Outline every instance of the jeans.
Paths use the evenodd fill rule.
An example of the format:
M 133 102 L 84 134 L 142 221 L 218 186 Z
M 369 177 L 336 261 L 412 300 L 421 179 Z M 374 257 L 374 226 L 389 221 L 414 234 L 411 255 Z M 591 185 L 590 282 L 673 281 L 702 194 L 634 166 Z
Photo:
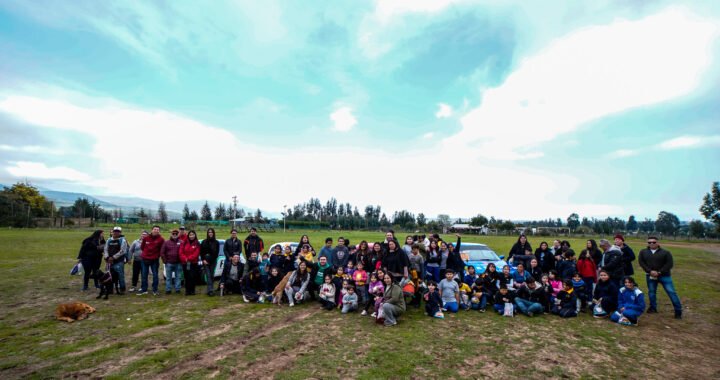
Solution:
M 181 278 L 182 266 L 180 263 L 176 263 L 170 264 L 164 264 L 165 270 L 165 289 L 167 293 L 173 290 L 173 283 L 174 285 L 174 291 L 180 291 L 181 287 Z M 174 273 L 174 278 L 172 277 Z
M 439 267 L 435 266 L 426 266 L 426 271 L 432 275 L 432 280 L 436 281 L 434 282 L 439 282 L 440 280 L 440 271 Z
M 214 293 L 214 265 L 209 265 L 204 266 L 206 276 L 207 286 L 207 294 L 211 294 Z
M 112 270 L 116 272 L 118 276 L 119 281 L 119 285 L 120 291 L 125 291 L 126 287 L 125 277 L 124 270 L 124 263 L 122 262 L 117 262 L 112 265 Z
M 352 303 L 354 304 L 343 304 L 342 306 L 341 313 L 344 314 L 348 313 L 349 312 L 357 310 L 358 306 L 357 303 Z
M 484 294 L 480 297 L 479 303 L 472 303 L 471 301 L 471 308 L 474 310 L 484 309 L 486 308 L 487 300 L 487 296 L 488 295 Z
M 459 309 L 459 306 L 457 302 L 453 301 L 454 302 L 446 302 L 443 307 L 449 312 L 457 313 Z
M 149 271 L 152 271 L 153 278 L 152 287 L 153 292 L 158 292 L 159 276 L 159 258 L 154 260 L 142 260 L 141 269 L 142 274 L 141 277 L 141 292 L 148 292 L 148 277 Z
M 587 302 L 592 301 L 593 297 L 594 283 L 595 285 L 594 279 L 591 277 L 583 277 L 583 280 L 585 284 L 585 302 Z
M 401 315 L 404 311 L 399 307 L 389 303 L 383 303 L 382 307 L 383 311 L 383 316 L 385 320 L 384 323 L 387 326 L 393 325 L 397 323 L 397 317 Z
M 657 291 L 658 283 L 660 283 L 669 297 L 671 301 L 676 312 L 682 311 L 682 306 L 679 298 L 674 287 L 671 276 L 661 276 L 654 280 L 650 278 L 649 273 L 646 277 L 650 302 L 650 307 L 653 309 L 657 309 L 657 304 L 656 295 Z
M 141 259 L 137 258 L 132 261 L 132 287 L 135 288 L 137 287 L 139 276 L 140 278 L 141 269 L 142 265 L 141 264 Z
M 535 303 L 521 298 L 515 298 L 515 304 L 516 306 L 522 314 L 528 315 L 529 312 L 532 312 L 534 314 L 541 314 L 544 310 L 543 306 L 539 303 Z
M 618 323 L 621 317 L 626 317 L 629 321 L 633 323 L 637 323 L 639 316 L 643 313 L 640 311 L 633 310 L 627 309 L 626 309 L 621 313 L 618 311 L 614 312 L 610 317 L 611 321 Z

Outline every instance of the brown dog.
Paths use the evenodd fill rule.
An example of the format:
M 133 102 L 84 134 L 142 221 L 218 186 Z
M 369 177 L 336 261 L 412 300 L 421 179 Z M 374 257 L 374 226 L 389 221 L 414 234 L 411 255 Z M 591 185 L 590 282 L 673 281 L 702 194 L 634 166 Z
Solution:
M 272 296 L 273 298 L 272 303 L 280 305 L 281 304 L 281 300 L 284 293 L 284 290 L 289 280 L 289 279 L 293 272 L 288 272 L 284 277 L 278 284 L 274 289 L 272 292 Z
M 71 323 L 77 320 L 82 320 L 87 318 L 88 314 L 93 313 L 97 310 L 96 309 L 87 304 L 79 302 L 71 302 L 73 303 L 60 304 L 57 308 L 55 314 L 57 320 L 66 321 Z

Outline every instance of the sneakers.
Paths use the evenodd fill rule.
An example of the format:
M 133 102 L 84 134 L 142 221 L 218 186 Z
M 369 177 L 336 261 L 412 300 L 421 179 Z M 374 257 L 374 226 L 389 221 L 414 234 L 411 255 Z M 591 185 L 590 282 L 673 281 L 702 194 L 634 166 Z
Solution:
M 624 326 L 637 326 L 637 323 L 633 323 L 628 319 L 626 317 L 622 317 L 618 322 L 620 324 Z
M 444 314 L 442 312 L 439 312 L 435 313 L 433 317 L 436 318 L 440 319 L 444 319 Z
M 289 305 L 289 307 L 293 307 L 295 305 L 294 302 L 290 302 Z
M 135 294 L 138 296 L 146 295 L 149 293 L 146 291 L 139 291 L 139 292 Z
M 652 307 L 649 307 L 646 312 L 648 314 L 654 314 L 658 313 L 657 309 Z
M 132 287 L 127 291 L 130 292 L 135 292 L 137 290 L 136 287 Z
M 481 308 L 480 307 L 479 312 L 484 313 L 485 313 L 486 309 L 485 308 Z
M 246 298 L 247 297 L 243 295 L 243 300 L 245 303 L 249 303 L 250 301 Z M 292 304 L 291 305 L 292 307 Z
M 159 296 L 159 293 L 157 291 L 153 291 L 153 296 Z
M 533 317 L 534 315 L 534 313 L 530 311 L 528 311 L 527 314 L 528 317 Z
M 362 316 L 367 316 L 367 311 L 365 310 L 364 309 L 361 313 Z
M 675 319 L 682 319 L 682 311 L 675 311 Z
M 376 318 L 377 316 L 377 315 L 374 311 L 371 315 L 371 317 Z

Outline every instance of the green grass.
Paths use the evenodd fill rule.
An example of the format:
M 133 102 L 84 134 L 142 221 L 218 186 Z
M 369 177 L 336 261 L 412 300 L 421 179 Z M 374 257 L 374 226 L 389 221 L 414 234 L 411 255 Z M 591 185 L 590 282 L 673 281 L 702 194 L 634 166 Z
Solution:
M 720 376 L 715 358 L 720 354 L 720 277 L 717 273 L 720 255 L 696 244 L 669 247 L 675 258 L 674 281 L 687 311 L 683 321 L 674 321 L 668 298 L 660 289 L 658 297 L 661 314 L 642 317 L 638 328 L 626 328 L 584 315 L 567 321 L 551 316 L 504 318 L 491 313 L 462 312 L 440 321 L 423 316 L 422 310 L 410 308 L 393 329 L 375 325 L 370 318 L 324 311 L 312 303 L 293 308 L 245 304 L 237 297 L 186 297 L 178 295 L 154 297 L 112 296 L 109 301 L 94 300 L 95 292 L 80 292 L 81 278 L 68 276 L 81 241 L 89 231 L 1 230 L 0 239 L 0 374 L 1 378 L 93 377 L 144 378 L 155 375 L 182 378 L 272 377 L 293 379 L 318 378 L 421 378 L 530 377 L 604 378 L 665 376 L 708 378 Z M 85 321 L 69 324 L 52 319 L 56 304 L 77 300 L 88 303 L 99 310 Z M 382 233 L 363 232 L 307 231 L 317 250 L 326 237 L 344 236 L 353 242 L 382 240 Z M 462 240 L 487 243 L 500 254 L 506 254 L 516 238 L 466 236 Z M 304 230 L 263 234 L 267 246 L 278 241 L 297 241 Z M 569 239 L 578 252 L 586 239 Z M 627 241 L 638 252 L 643 241 Z M 126 229 L 128 238 L 134 239 L 138 229 Z M 218 230 L 219 237 L 229 236 L 229 229 Z M 638 275 L 642 290 L 646 290 L 643 277 Z M 534 248 L 542 240 L 530 238 Z

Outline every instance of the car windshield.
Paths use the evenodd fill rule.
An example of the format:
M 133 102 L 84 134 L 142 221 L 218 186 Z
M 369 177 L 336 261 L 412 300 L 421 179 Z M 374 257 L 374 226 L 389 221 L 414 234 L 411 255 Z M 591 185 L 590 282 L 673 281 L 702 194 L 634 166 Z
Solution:
M 486 247 L 474 247 L 470 249 L 461 249 L 461 256 L 464 261 L 496 261 L 500 260 L 496 253 L 490 249 Z

